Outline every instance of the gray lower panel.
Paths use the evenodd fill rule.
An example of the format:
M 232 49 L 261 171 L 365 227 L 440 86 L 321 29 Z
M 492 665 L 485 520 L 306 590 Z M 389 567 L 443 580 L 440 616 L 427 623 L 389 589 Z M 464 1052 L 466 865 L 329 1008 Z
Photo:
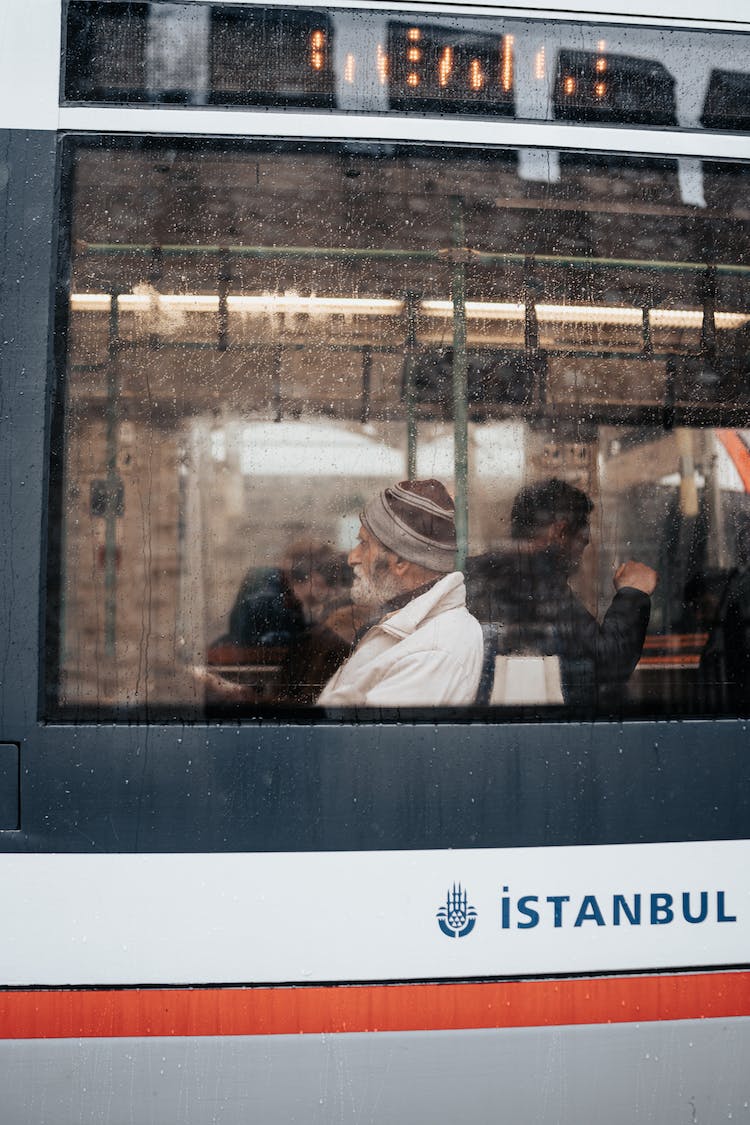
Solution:
M 499 1122 L 521 1125 L 633 1125 L 716 1125 L 717 1121 L 750 1122 L 750 1019 L 543 1029 L 317 1036 L 19 1041 L 0 1044 L 0 1100 L 3 1121 L 17 1125 L 321 1125 L 407 1125 L 495 1125 Z

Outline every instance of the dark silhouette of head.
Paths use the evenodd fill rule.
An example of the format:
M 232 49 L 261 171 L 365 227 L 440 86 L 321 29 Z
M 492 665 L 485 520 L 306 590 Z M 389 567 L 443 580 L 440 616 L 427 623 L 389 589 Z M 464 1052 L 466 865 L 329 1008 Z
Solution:
M 573 534 L 588 524 L 593 503 L 583 491 L 556 477 L 521 489 L 514 500 L 511 512 L 511 534 L 514 539 L 532 539 L 540 532 L 561 521 L 565 522 Z
M 593 504 L 583 491 L 556 477 L 525 487 L 516 495 L 511 512 L 511 535 L 514 540 L 523 541 L 532 549 L 550 552 L 559 560 L 559 564 L 568 574 L 577 569 L 589 540 L 589 522 Z

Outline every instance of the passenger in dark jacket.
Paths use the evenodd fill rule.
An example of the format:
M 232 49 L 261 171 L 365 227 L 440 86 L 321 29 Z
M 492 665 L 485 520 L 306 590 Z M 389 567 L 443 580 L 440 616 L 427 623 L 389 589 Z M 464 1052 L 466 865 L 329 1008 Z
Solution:
M 745 523 L 739 530 L 737 538 L 737 566 L 729 573 L 717 607 L 707 643 L 700 661 L 699 680 L 706 705 L 713 710 L 727 711 L 734 714 L 747 714 L 750 707 L 750 524 Z
M 509 655 L 558 656 L 564 702 L 577 706 L 605 705 L 617 702 L 640 657 L 650 615 L 650 596 L 656 585 L 657 573 L 644 564 L 630 560 L 619 567 L 613 578 L 616 593 L 601 625 L 573 592 L 567 582 L 577 568 L 589 540 L 589 519 L 593 505 L 585 493 L 560 480 L 551 479 L 521 490 L 514 501 L 511 516 L 512 547 L 506 551 L 470 558 L 467 567 L 467 600 L 470 611 L 483 622 L 497 625 L 497 653 Z

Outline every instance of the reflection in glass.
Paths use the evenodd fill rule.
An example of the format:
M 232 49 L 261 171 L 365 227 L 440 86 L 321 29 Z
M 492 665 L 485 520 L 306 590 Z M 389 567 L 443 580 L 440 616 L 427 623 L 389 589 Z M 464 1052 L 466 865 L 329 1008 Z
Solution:
M 70 0 L 67 11 L 65 96 L 68 101 L 333 108 L 344 111 L 488 115 L 526 119 L 746 131 L 748 72 L 746 34 L 676 28 L 474 15 L 418 14 L 411 22 L 380 9 L 298 9 L 210 2 L 168 3 L 122 0 Z

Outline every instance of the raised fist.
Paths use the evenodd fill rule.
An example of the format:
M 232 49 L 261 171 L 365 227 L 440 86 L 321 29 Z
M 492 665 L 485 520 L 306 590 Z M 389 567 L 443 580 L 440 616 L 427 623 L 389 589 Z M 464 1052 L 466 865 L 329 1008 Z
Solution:
M 658 581 L 658 576 L 657 572 L 645 564 L 632 560 L 628 560 L 619 567 L 615 573 L 613 580 L 614 587 L 618 591 L 625 587 L 635 588 L 650 596 L 655 589 Z

